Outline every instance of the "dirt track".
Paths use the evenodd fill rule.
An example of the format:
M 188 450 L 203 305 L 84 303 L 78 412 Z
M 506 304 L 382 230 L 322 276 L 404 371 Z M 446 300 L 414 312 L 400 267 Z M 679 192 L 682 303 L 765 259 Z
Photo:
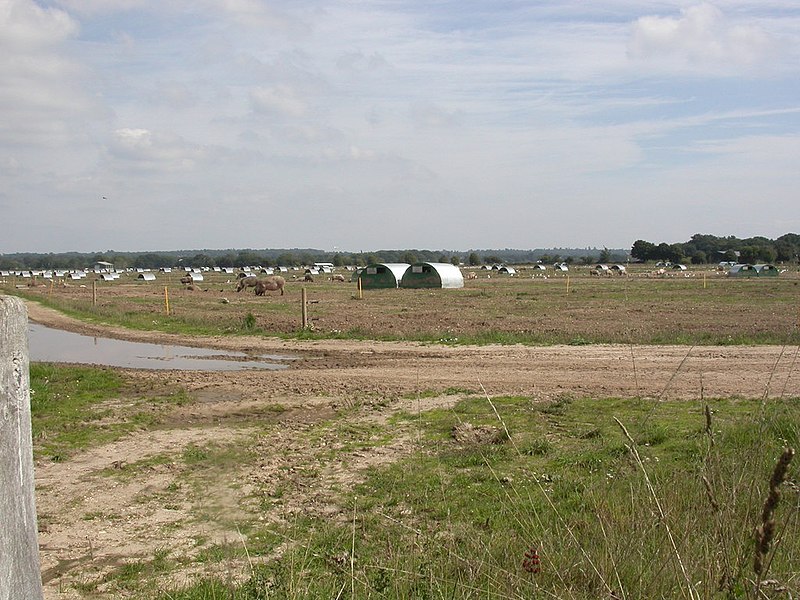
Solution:
M 771 346 L 671 347 L 607 345 L 534 347 L 516 346 L 451 347 L 406 343 L 331 341 L 299 342 L 257 337 L 194 338 L 89 326 L 29 302 L 30 320 L 61 329 L 126 339 L 208 347 L 258 353 L 281 353 L 299 357 L 288 370 L 231 372 L 131 371 L 130 376 L 145 387 L 177 384 L 186 388 L 193 402 L 176 409 L 162 430 L 141 432 L 62 463 L 40 461 L 37 465 L 37 496 L 46 598 L 85 598 L 74 584 L 91 582 L 95 597 L 124 597 L 120 591 L 109 588 L 101 579 L 113 566 L 152 556 L 155 549 L 165 549 L 174 557 L 190 555 L 204 544 L 239 541 L 235 522 L 253 520 L 276 522 L 298 512 L 336 516 L 335 489 L 353 484 L 366 466 L 395 460 L 410 450 L 409 435 L 398 429 L 392 443 L 365 451 L 347 451 L 333 459 L 319 451 L 335 449 L 342 444 L 334 429 L 323 429 L 314 448 L 303 441 L 306 431 L 346 410 L 349 422 L 382 421 L 401 408 L 421 410 L 458 401 L 460 389 L 491 396 L 524 395 L 543 402 L 563 394 L 599 397 L 643 397 L 672 400 L 738 396 L 750 398 L 800 396 L 800 378 L 796 364 L 798 349 Z M 131 478 L 111 480 L 99 473 L 116 465 L 132 464 L 159 453 L 178 456 L 188 445 L 210 443 L 244 443 L 256 450 L 257 462 L 226 473 L 220 480 L 204 482 L 207 492 L 199 498 L 185 487 L 176 486 L 184 470 L 179 460 L 143 469 Z M 254 499 L 254 493 L 268 495 L 279 486 L 284 490 L 274 510 L 265 512 Z M 270 436 L 257 435 L 248 424 L 248 420 L 273 427 Z M 187 566 L 172 583 L 181 583 L 193 576 L 193 567 Z M 313 465 L 314 475 L 306 475 L 302 465 Z M 268 406 L 281 405 L 282 412 L 269 413 Z M 198 511 L 211 517 L 198 520 Z
M 457 388 L 480 391 L 482 385 L 489 395 L 525 394 L 545 398 L 567 392 L 575 395 L 672 398 L 699 398 L 702 392 L 706 398 L 736 395 L 744 397 L 800 396 L 800 375 L 795 372 L 798 349 L 769 346 L 647 346 L 601 345 L 532 347 L 526 346 L 445 346 L 395 342 L 366 342 L 331 340 L 307 342 L 243 336 L 203 338 L 90 326 L 30 302 L 28 307 L 31 320 L 50 326 L 78 332 L 133 340 L 216 348 L 260 354 L 281 353 L 299 357 L 289 370 L 266 374 L 257 371 L 232 373 L 143 373 L 143 377 L 167 377 L 193 389 L 211 386 L 234 389 L 245 398 L 263 399 L 293 397 L 301 404 L 304 397 L 318 395 L 372 394 L 393 397 L 419 392 Z M 276 385 L 262 385 L 266 376 Z

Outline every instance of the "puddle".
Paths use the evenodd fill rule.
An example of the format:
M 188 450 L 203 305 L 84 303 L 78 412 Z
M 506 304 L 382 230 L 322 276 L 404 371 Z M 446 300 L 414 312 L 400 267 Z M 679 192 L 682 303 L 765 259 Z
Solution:
M 227 371 L 249 369 L 264 369 L 275 370 L 288 368 L 286 361 L 294 360 L 291 356 L 271 355 L 249 355 L 244 353 L 182 346 L 135 342 L 99 337 L 88 336 L 46 327 L 35 323 L 29 323 L 29 353 L 31 362 L 57 362 L 90 364 L 130 368 L 162 370 L 182 370 Z

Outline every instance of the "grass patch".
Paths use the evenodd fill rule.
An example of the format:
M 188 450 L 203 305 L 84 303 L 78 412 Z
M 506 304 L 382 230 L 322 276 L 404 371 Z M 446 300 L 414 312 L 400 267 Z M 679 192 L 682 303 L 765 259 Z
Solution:
M 56 461 L 65 459 L 77 451 L 111 442 L 135 430 L 150 428 L 157 423 L 160 411 L 167 407 L 187 402 L 184 390 L 169 390 L 167 395 L 150 396 L 133 389 L 119 372 L 109 368 L 61 366 L 47 363 L 32 363 L 30 367 L 32 432 L 35 442 L 34 451 L 37 456 L 45 456 Z
M 772 470 L 784 444 L 797 442 L 800 409 L 796 399 L 763 403 L 739 399 L 710 401 L 712 428 L 705 430 L 704 404 L 697 402 L 654 403 L 639 400 L 563 398 L 545 406 L 526 397 L 493 398 L 497 414 L 485 399 L 469 397 L 450 410 L 430 410 L 416 417 L 402 416 L 396 423 L 420 428 L 418 450 L 405 460 L 370 470 L 366 481 L 342 497 L 343 519 L 300 517 L 290 524 L 254 531 L 251 540 L 261 554 L 283 547 L 280 557 L 255 567 L 246 583 L 231 585 L 209 579 L 158 598 L 317 598 L 321 597 L 392 598 L 597 598 L 601 597 L 670 598 L 686 596 L 732 598 L 779 597 L 757 595 L 754 588 L 752 530 L 758 525 Z M 788 486 L 776 514 L 780 538 L 770 554 L 769 576 L 794 595 L 797 591 L 796 557 L 800 554 L 800 520 L 797 491 Z M 510 438 L 459 442 L 453 430 L 463 423 L 509 430 Z M 340 432 L 367 440 L 369 431 Z M 534 570 L 529 561 L 534 549 L 541 564 Z M 627 438 L 613 418 L 623 423 L 636 445 Z M 654 497 L 665 512 L 661 519 Z

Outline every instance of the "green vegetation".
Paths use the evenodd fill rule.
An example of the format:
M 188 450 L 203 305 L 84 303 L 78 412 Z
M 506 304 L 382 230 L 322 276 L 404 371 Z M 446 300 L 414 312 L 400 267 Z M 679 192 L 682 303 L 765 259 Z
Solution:
M 164 395 L 152 396 L 126 389 L 126 383 L 122 376 L 110 368 L 70 367 L 58 366 L 45 363 L 34 363 L 30 365 L 32 431 L 37 456 L 46 456 L 55 461 L 64 460 L 76 451 L 104 444 L 119 438 L 132 431 L 152 427 L 157 420 L 160 408 L 186 402 L 185 392 L 179 389 L 169 390 Z M 121 393 L 125 399 L 111 405 L 113 398 Z
M 546 402 L 522 395 L 487 398 L 464 388 L 445 391 L 461 398 L 454 407 L 418 412 L 411 397 L 407 409 L 382 422 L 353 420 L 350 409 L 307 430 L 305 444 L 316 449 L 268 494 L 252 490 L 264 509 L 277 504 L 296 476 L 315 483 L 324 465 L 383 448 L 405 437 L 410 445 L 395 461 L 370 467 L 354 486 L 337 486 L 327 510 L 300 513 L 285 521 L 261 520 L 257 512 L 233 525 L 244 535 L 242 543 L 211 543 L 198 539 L 195 554 L 163 549 L 75 585 L 87 597 L 100 592 L 154 600 L 259 600 L 265 598 L 676 598 L 783 598 L 798 591 L 796 564 L 800 555 L 800 498 L 796 483 L 797 464 L 789 462 L 787 483 L 776 483 L 783 496 L 764 511 L 776 462 L 785 448 L 800 443 L 800 405 L 797 398 L 763 401 L 742 398 L 670 402 L 643 399 L 589 398 L 565 394 Z M 186 400 L 180 390 L 145 399 L 126 377 L 105 369 L 33 365 L 31 370 L 36 453 L 66 460 L 71 452 L 124 435 L 131 423 L 144 428 L 160 427 L 156 418 L 136 418 Z M 142 492 L 141 503 L 153 499 L 166 508 L 190 498 L 204 499 L 192 518 L 218 521 L 225 518 L 208 494 L 209 487 L 233 469 L 246 469 L 257 460 L 256 454 L 232 443 L 190 444 L 175 455 L 158 454 L 102 474 L 125 479 L 146 467 L 179 462 L 181 474 L 167 486 Z M 762 556 L 756 553 L 753 531 L 767 519 L 774 519 L 774 537 Z M 110 510 L 85 512 L 83 520 L 118 522 L 123 514 Z M 205 574 L 186 586 L 164 583 L 187 569 Z M 73 437 L 74 429 L 87 429 L 90 434 Z M 761 574 L 753 571 L 759 555 Z
M 697 402 L 661 403 L 640 400 L 564 398 L 545 404 L 523 397 L 494 398 L 467 397 L 453 409 L 398 416 L 391 428 L 418 427 L 421 438 L 414 454 L 389 466 L 371 469 L 365 482 L 343 496 L 341 519 L 302 517 L 287 525 L 252 532 L 247 550 L 253 564 L 250 578 L 239 584 L 213 577 L 181 589 L 155 595 L 158 599 L 365 598 L 672 598 L 677 597 L 724 598 L 786 597 L 771 593 L 778 586 L 796 587 L 796 562 L 800 547 L 797 490 L 784 485 L 785 496 L 776 509 L 777 535 L 768 553 L 768 572 L 755 575 L 753 529 L 760 524 L 770 476 L 785 445 L 797 446 L 800 414 L 796 399 L 770 402 L 719 400 L 709 403 L 711 418 L 706 422 L 705 405 Z M 477 431 L 506 430 L 511 434 L 457 441 L 452 433 L 468 423 Z M 229 550 L 203 555 L 210 562 L 230 559 Z M 761 595 L 755 595 L 756 580 L 768 580 Z M 280 556 L 263 561 L 257 557 L 271 555 L 280 547 Z M 531 563 L 534 550 L 541 564 Z
M 644 261 L 655 260 L 669 261 L 673 263 L 691 262 L 693 264 L 715 263 L 721 261 L 748 263 L 767 262 L 796 263 L 800 254 L 800 234 L 788 233 L 773 240 L 760 236 L 744 239 L 739 239 L 733 236 L 721 237 L 710 235 L 696 234 L 686 243 L 669 244 L 665 242 L 657 244 L 643 240 L 637 240 L 632 247 L 630 257 Z

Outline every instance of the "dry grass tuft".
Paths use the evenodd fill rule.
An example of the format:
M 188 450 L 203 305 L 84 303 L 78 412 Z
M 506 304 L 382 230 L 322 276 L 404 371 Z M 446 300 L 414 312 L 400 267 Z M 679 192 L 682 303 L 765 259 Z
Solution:
M 767 560 L 772 542 L 775 536 L 776 526 L 774 514 L 781 498 L 780 487 L 785 480 L 788 468 L 794 456 L 795 452 L 793 448 L 786 448 L 778 460 L 771 477 L 769 493 L 762 512 L 761 523 L 756 529 L 755 534 L 756 550 L 754 560 L 754 570 L 757 577 L 757 584 L 756 588 L 760 587 L 761 579 L 769 567 Z

